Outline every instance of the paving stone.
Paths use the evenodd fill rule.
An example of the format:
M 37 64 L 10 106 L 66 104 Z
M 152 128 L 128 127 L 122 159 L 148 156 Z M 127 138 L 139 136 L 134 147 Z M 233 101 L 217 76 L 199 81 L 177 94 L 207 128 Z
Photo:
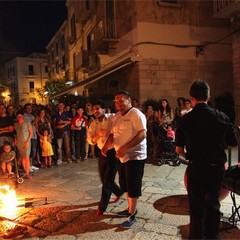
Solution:
M 179 231 L 177 227 L 176 226 L 172 226 L 159 223 L 151 222 L 153 223 L 147 223 L 144 225 L 144 229 L 146 229 L 146 231 L 157 232 L 155 233 L 165 234 L 171 236 L 177 236 L 177 235 Z
M 19 207 L 17 211 L 17 218 L 9 221 L 0 218 L 0 239 L 11 225 L 20 224 L 27 226 L 28 230 L 23 239 L 50 240 L 97 240 L 101 239 L 108 240 L 156 240 L 160 239 L 173 240 L 183 239 L 187 238 L 189 229 L 189 213 L 186 188 L 185 190 L 183 175 L 187 166 L 182 164 L 177 167 L 171 167 L 166 164 L 159 166 L 146 164 L 143 181 L 142 194 L 138 202 L 138 213 L 136 217 L 137 222 L 133 225 L 131 229 L 123 229 L 119 226 L 125 219 L 117 216 L 116 212 L 126 209 L 128 206 L 125 193 L 117 203 L 110 203 L 104 215 L 100 216 L 96 216 L 96 211 L 100 198 L 102 186 L 99 177 L 97 160 L 91 160 L 87 162 L 76 164 L 66 164 L 48 169 L 41 169 L 35 173 L 32 179 L 21 184 L 19 184 L 16 190 L 18 198 L 22 198 L 21 205 L 25 198 L 36 198 L 47 197 L 47 205 L 40 203 L 36 206 L 27 208 L 23 207 Z M 228 222 L 228 218 L 231 214 L 232 208 L 232 200 L 230 195 L 221 201 L 221 210 L 224 214 L 221 224 L 221 239 L 239 239 L 240 233 L 240 226 L 234 227 Z M 240 200 L 240 196 L 236 195 L 236 200 L 239 205 Z M 113 194 L 111 200 L 115 199 Z
M 132 240 L 178 240 L 182 238 L 176 236 L 172 236 L 161 234 L 159 234 L 155 232 L 146 232 L 142 231 L 137 234 L 136 235 Z

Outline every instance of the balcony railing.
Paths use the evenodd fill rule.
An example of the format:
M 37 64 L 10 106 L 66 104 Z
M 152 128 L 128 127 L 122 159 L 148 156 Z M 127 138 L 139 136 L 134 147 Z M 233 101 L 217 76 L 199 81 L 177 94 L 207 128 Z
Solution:
M 89 1 L 81 1 L 81 5 L 80 9 L 77 10 L 75 14 L 76 14 L 76 21 L 79 22 L 85 23 L 88 19 L 92 16 L 94 8 L 93 3 L 92 3 Z
M 213 3 L 214 13 L 214 17 L 221 18 L 229 18 L 239 13 L 240 9 L 240 1 L 238 0 L 214 0 Z
M 91 50 L 82 50 L 75 58 L 75 62 L 76 70 L 79 70 L 80 68 L 88 70 L 91 69 L 98 67 L 99 63 L 98 56 L 95 51 Z
M 90 34 L 91 38 L 91 45 L 92 49 L 101 51 L 101 50 L 105 51 L 109 49 L 110 48 L 115 48 L 117 43 L 119 42 L 115 26 L 115 19 L 101 18 L 100 20 L 92 30 Z

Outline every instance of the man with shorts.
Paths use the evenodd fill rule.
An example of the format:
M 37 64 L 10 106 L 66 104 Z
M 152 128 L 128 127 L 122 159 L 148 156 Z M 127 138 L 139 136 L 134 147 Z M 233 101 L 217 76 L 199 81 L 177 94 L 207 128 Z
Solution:
M 143 179 L 145 161 L 147 157 L 146 140 L 146 117 L 141 111 L 136 108 L 132 107 L 130 94 L 125 91 L 118 91 L 115 95 L 115 106 L 118 111 L 114 120 L 111 132 L 106 143 L 102 149 L 102 154 L 105 155 L 109 147 L 112 143 L 116 151 L 116 157 L 120 159 L 119 174 L 120 178 L 119 181 L 123 192 L 126 192 L 128 204 L 128 208 L 124 211 L 118 212 L 118 216 L 127 217 L 127 220 L 122 223 L 120 227 L 129 228 L 136 222 L 135 216 L 137 213 L 137 200 L 142 194 L 141 190 L 142 184 L 142 177 Z

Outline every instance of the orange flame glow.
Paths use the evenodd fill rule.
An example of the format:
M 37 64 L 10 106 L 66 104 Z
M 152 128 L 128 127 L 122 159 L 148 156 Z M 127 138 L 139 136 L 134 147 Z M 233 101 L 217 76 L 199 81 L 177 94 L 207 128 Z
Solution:
M 15 190 L 10 189 L 10 186 L 8 185 L 3 185 L 5 186 L 0 186 L 0 216 L 7 218 L 12 219 L 16 218 L 17 212 L 18 201 L 17 199 Z

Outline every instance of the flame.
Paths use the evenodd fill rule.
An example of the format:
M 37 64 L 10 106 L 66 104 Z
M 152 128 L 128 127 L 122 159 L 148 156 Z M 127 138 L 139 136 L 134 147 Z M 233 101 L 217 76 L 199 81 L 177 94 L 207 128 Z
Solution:
M 0 216 L 7 218 L 12 219 L 16 218 L 17 214 L 18 199 L 17 201 L 17 199 L 15 190 L 10 189 L 10 186 L 8 185 L 3 185 L 5 186 L 0 186 Z

